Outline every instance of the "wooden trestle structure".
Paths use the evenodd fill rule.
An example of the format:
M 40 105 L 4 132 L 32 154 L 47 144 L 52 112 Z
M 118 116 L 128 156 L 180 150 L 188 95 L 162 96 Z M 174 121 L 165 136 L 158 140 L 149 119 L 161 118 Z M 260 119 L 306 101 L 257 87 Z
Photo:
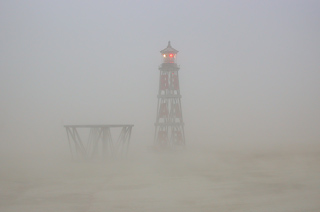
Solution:
M 71 154 L 74 159 L 90 160 L 99 159 L 109 159 L 122 158 L 127 156 L 130 140 L 132 128 L 135 125 L 65 125 Z M 121 130 L 118 136 L 114 141 L 112 134 L 112 132 L 117 130 L 111 130 L 114 128 L 118 128 L 118 131 Z

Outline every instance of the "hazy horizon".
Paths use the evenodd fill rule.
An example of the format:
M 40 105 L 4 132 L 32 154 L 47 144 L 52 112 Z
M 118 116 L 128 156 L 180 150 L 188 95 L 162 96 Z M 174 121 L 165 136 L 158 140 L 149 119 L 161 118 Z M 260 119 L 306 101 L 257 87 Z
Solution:
M 41 185 L 51 185 L 56 179 L 72 193 L 79 195 L 70 200 L 75 205 L 82 201 L 82 194 L 90 187 L 90 198 L 103 202 L 109 195 L 95 189 L 95 179 L 99 179 L 99 187 L 121 193 L 114 200 L 120 202 L 123 188 L 117 184 L 130 184 L 129 174 L 136 176 L 136 184 L 125 187 L 135 189 L 135 185 L 141 183 L 141 203 L 146 195 L 154 192 L 164 199 L 172 196 L 171 185 L 180 191 L 183 199 L 187 192 L 178 189 L 181 175 L 190 177 L 180 186 L 199 192 L 199 197 L 204 197 L 215 189 L 206 192 L 205 187 L 214 183 L 217 188 L 239 191 L 247 191 L 241 179 L 252 189 L 248 200 L 268 189 L 269 182 L 286 190 L 282 197 L 287 197 L 291 192 L 298 195 L 286 202 L 302 201 L 301 195 L 319 197 L 318 170 L 320 143 L 320 2 L 315 0 L 269 1 L 99 1 L 8 1 L 0 0 L 0 173 L 0 193 L 10 200 L 4 207 L 11 211 L 22 211 L 17 205 L 30 203 L 31 211 L 35 211 L 38 196 L 57 188 L 40 189 Z M 169 42 L 178 51 L 177 62 L 180 67 L 179 78 L 187 151 L 176 163 L 170 164 L 165 158 L 159 159 L 157 155 L 150 155 L 146 148 L 153 144 L 161 52 Z M 130 147 L 131 165 L 119 165 L 128 172 L 87 165 L 71 164 L 66 132 L 63 126 L 68 124 L 134 124 Z M 195 203 L 188 199 L 176 204 L 199 206 L 208 204 L 202 201 Z M 263 183 L 260 190 L 250 184 L 251 180 Z M 118 181 L 107 185 L 103 183 L 106 176 Z M 319 208 L 317 202 L 309 198 L 313 205 L 301 209 Z M 161 207 L 147 198 L 150 204 L 161 212 Z M 91 170 L 95 175 L 87 178 L 84 170 Z M 161 190 L 162 180 L 168 182 L 166 190 Z M 157 187 L 144 187 L 143 180 Z M 38 174 L 42 176 L 43 184 L 37 184 Z M 162 169 L 166 174 L 163 178 L 157 176 Z M 283 187 L 287 178 L 293 183 Z M 85 183 L 73 188 L 83 178 Z M 233 204 L 238 205 L 238 199 L 234 196 Z M 90 211 L 99 211 L 96 204 Z M 191 167 L 182 162 L 184 157 Z M 139 176 L 148 174 L 142 181 Z M 33 190 L 33 185 L 41 191 Z M 227 207 L 226 211 L 236 211 Z M 57 206 L 59 201 L 52 199 Z M 5 198 L 0 204 L 7 203 Z M 221 172 L 221 176 L 212 176 Z M 78 178 L 72 178 L 78 172 Z M 219 200 L 226 200 L 222 195 Z
M 132 144 L 148 144 L 153 141 L 154 125 L 156 112 L 159 66 L 161 62 L 160 50 L 166 47 L 168 40 L 178 51 L 178 63 L 180 67 L 180 85 L 187 143 L 193 146 L 206 142 L 231 146 L 307 145 L 318 145 L 320 136 L 320 82 L 320 52 L 319 1 L 272 1 L 266 2 L 236 1 L 227 2 L 219 1 L 168 1 L 150 2 L 146 1 L 90 2 L 57 1 L 53 2 L 33 1 L 29 2 L 1 1 L 1 28 L 0 103 L 1 149 L 14 152 L 21 148 L 34 150 L 42 146 L 65 151 L 66 134 L 62 126 L 66 124 L 134 124 Z

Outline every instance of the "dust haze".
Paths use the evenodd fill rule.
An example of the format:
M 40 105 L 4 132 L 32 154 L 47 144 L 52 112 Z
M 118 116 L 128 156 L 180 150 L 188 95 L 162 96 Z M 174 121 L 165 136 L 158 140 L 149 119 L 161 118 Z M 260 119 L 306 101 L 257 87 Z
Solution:
M 320 211 L 320 82 L 320 3 L 316 1 L 272 1 L 264 2 L 242 1 L 81 1 L 35 1 L 0 1 L 0 211 L 213 211 L 311 211 Z M 185 151 L 156 153 L 149 150 L 153 141 L 161 56 L 159 51 L 165 48 L 169 39 L 178 52 L 180 89 L 187 147 Z M 64 124 L 134 124 L 128 158 L 114 161 L 78 161 L 71 158 Z

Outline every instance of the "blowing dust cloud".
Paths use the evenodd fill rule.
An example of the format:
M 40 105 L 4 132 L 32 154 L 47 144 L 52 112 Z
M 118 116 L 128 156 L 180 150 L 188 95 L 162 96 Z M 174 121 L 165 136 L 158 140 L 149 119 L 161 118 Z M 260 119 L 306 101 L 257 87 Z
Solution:
M 241 212 L 254 211 L 277 212 L 320 211 L 320 92 L 320 14 L 320 3 L 316 1 L 276 1 L 260 2 L 238 1 L 203 1 L 197 2 L 175 1 L 128 1 L 99 2 L 58 1 L 46 2 L 36 0 L 31 2 L 0 1 L 0 189 L 0 212 L 75 211 L 97 212 L 102 211 L 190 211 Z

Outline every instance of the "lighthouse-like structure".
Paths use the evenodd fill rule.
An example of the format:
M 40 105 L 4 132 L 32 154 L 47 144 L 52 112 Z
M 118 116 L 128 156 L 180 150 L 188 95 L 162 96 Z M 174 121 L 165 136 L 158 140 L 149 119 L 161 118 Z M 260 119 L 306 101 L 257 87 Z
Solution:
M 172 47 L 169 40 L 167 48 L 166 48 L 159 52 L 162 54 L 163 61 L 159 68 L 160 72 L 159 83 L 158 99 L 156 120 L 155 125 L 155 131 L 154 140 L 156 148 L 165 149 L 170 149 L 179 147 L 184 147 L 185 145 L 184 125 L 181 106 L 181 97 L 179 83 L 179 67 L 176 63 L 176 58 L 178 51 Z

